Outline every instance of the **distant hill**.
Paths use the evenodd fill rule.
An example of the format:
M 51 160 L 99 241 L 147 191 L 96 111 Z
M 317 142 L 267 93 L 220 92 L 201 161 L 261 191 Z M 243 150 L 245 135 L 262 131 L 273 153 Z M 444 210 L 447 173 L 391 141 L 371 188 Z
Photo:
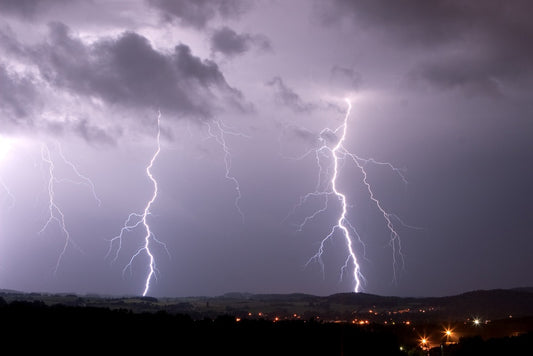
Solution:
M 72 345 L 80 345 L 90 353 L 110 352 L 163 354 L 171 350 L 177 353 L 215 354 L 338 355 L 346 354 L 383 355 L 456 355 L 529 354 L 533 338 L 533 294 L 525 288 L 504 290 L 484 290 L 437 298 L 419 298 L 384 296 L 361 293 L 343 293 L 326 296 L 317 296 L 299 293 L 278 294 L 229 293 L 216 297 L 156 298 L 150 297 L 105 297 L 92 295 L 24 293 L 13 291 L 0 291 L 0 318 L 6 326 L 3 330 L 3 346 L 28 353 L 41 352 L 48 348 L 55 353 L 63 347 L 66 352 L 73 353 Z M 430 350 L 427 354 L 421 350 L 421 337 Z
M 517 288 L 513 288 L 512 290 L 520 291 L 525 292 L 533 293 L 533 287 L 519 287 Z
M 482 316 L 486 318 L 503 318 L 511 316 L 533 316 L 533 287 L 507 290 L 500 289 L 494 290 L 482 290 L 469 292 L 454 296 L 440 297 L 415 298 L 387 297 L 365 294 L 338 294 L 327 297 L 330 302 L 345 305 L 358 306 L 362 308 L 376 308 L 381 309 L 408 308 L 410 312 L 423 309 L 425 313 L 430 312 L 434 315 L 445 316 L 456 318 L 466 316 L 475 317 Z
M 341 293 L 328 296 L 316 296 L 302 293 L 284 294 L 227 293 L 217 297 L 192 297 L 170 298 L 134 297 L 101 297 L 92 295 L 23 293 L 9 290 L 0 290 L 0 296 L 8 303 L 15 301 L 38 301 L 49 305 L 60 304 L 70 306 L 102 307 L 113 309 L 127 309 L 137 312 L 152 312 L 165 311 L 169 313 L 184 313 L 194 318 L 211 317 L 226 314 L 254 318 L 261 317 L 302 318 L 306 319 L 318 317 L 327 320 L 366 320 L 379 322 L 412 321 L 459 320 L 480 318 L 484 320 L 533 316 L 533 288 L 529 287 L 473 291 L 453 296 L 416 298 L 409 297 L 382 296 L 363 293 Z
M 253 301 L 288 306 L 295 303 L 306 304 L 310 310 L 314 310 L 318 314 L 331 316 L 333 312 L 346 317 L 346 310 L 353 314 L 368 314 L 371 309 L 374 315 L 388 313 L 409 315 L 418 319 L 428 316 L 449 319 L 469 318 L 481 317 L 488 319 L 527 316 L 533 316 L 533 288 L 518 288 L 514 289 L 481 290 L 473 291 L 454 296 L 438 297 L 425 297 L 421 298 L 407 297 L 382 296 L 363 293 L 341 293 L 324 297 L 302 294 L 260 294 L 247 296 L 246 301 Z

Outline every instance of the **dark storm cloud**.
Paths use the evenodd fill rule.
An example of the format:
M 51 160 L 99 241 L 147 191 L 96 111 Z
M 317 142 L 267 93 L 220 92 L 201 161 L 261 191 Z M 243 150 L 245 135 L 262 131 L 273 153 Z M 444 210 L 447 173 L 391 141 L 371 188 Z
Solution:
M 461 0 L 441 1 L 408 0 L 391 2 L 383 0 L 335 0 L 335 6 L 326 7 L 319 4 L 326 23 L 332 23 L 340 18 L 349 18 L 358 26 L 373 30 L 389 40 L 390 44 L 400 47 L 416 48 L 433 52 L 433 58 L 424 60 L 419 67 L 413 69 L 414 75 L 410 77 L 423 80 L 440 88 L 448 89 L 459 87 L 471 90 L 492 93 L 497 89 L 496 81 L 506 81 L 514 84 L 518 78 L 520 83 L 533 79 L 533 47 L 530 42 L 533 37 L 533 21 L 529 18 L 533 8 L 532 2 L 522 0 L 500 1 L 495 0 L 466 2 Z
M 218 52 L 228 56 L 233 56 L 242 54 L 254 47 L 264 50 L 270 50 L 271 46 L 270 42 L 266 36 L 246 34 L 248 33 L 239 34 L 230 28 L 225 26 L 215 31 L 211 38 L 211 50 L 214 52 Z
M 35 130 L 37 121 L 41 120 L 39 128 L 54 135 L 61 135 L 67 133 L 73 133 L 83 138 L 88 142 L 94 142 L 104 144 L 114 144 L 116 140 L 112 137 L 118 137 L 121 133 L 119 128 L 113 128 L 113 135 L 111 135 L 105 130 L 91 124 L 88 119 L 76 120 L 67 120 L 67 122 L 48 122 L 40 119 L 39 111 L 43 105 L 35 84 L 35 79 L 30 76 L 24 76 L 8 71 L 4 66 L 0 65 L 0 122 L 4 131 L 11 129 L 28 129 Z
M 12 30 L 10 26 L 4 26 L 0 28 L 0 47 L 2 50 L 2 56 L 5 57 L 8 55 L 17 57 L 21 57 L 25 54 L 25 50 L 23 46 L 16 40 L 16 36 Z
M 439 45 L 467 37 L 476 32 L 493 34 L 497 40 L 514 38 L 515 43 L 518 39 L 523 45 L 533 26 L 529 20 L 529 14 L 533 8 L 531 2 L 524 0 L 515 0 L 503 1 L 493 0 L 464 2 L 460 0 L 437 1 L 407 0 L 391 2 L 386 0 L 334 0 L 335 6 L 322 8 L 325 21 L 333 20 L 339 17 L 350 17 L 362 25 L 381 29 L 388 36 L 393 36 L 404 39 L 404 44 L 428 46 Z
M 297 126 L 293 125 L 281 125 L 280 128 L 282 133 L 280 137 L 280 143 L 281 140 L 294 143 L 295 139 L 306 144 L 309 147 L 316 147 L 318 143 L 319 135 L 304 127 Z
M 117 128 L 113 130 L 113 134 L 110 134 L 110 132 L 99 127 L 92 125 L 88 119 L 83 119 L 72 124 L 71 130 L 76 133 L 88 142 L 92 142 L 111 145 L 116 143 L 115 138 L 120 136 L 122 134 L 121 130 Z
M 443 1 L 408 0 L 391 2 L 386 0 L 333 0 L 334 6 L 322 6 L 323 18 L 327 23 L 333 23 L 340 17 L 350 17 L 357 23 L 366 27 L 376 27 L 387 35 L 393 35 L 399 37 L 413 45 L 433 45 L 454 39 L 461 34 L 471 15 L 475 1 L 467 3 L 459 0 Z M 477 3 L 486 3 L 478 1 Z
M 317 143 L 316 142 L 318 138 L 317 134 L 305 128 L 301 127 L 292 127 L 291 126 L 290 131 L 294 136 L 299 138 L 305 141 L 313 143 Z
M 33 18 L 38 15 L 43 11 L 48 8 L 52 6 L 63 5 L 70 2 L 66 0 L 0 0 L 0 14 L 6 14 L 27 19 Z
M 59 23 L 50 24 L 49 42 L 28 52 L 32 60 L 38 67 L 44 79 L 55 87 L 83 96 L 97 97 L 110 104 L 117 104 L 128 107 L 151 107 L 196 117 L 209 117 L 214 109 L 210 102 L 220 93 L 238 102 L 242 95 L 236 90 L 229 86 L 216 63 L 208 60 L 203 60 L 193 55 L 189 47 L 183 44 L 177 45 L 171 53 L 163 53 L 154 49 L 147 38 L 132 32 L 126 32 L 115 39 L 102 39 L 91 45 L 86 45 L 71 34 L 67 26 Z
M 362 81 L 362 77 L 360 73 L 356 71 L 352 68 L 347 68 L 335 65 L 331 71 L 331 77 L 332 81 L 337 85 L 335 86 L 341 86 L 349 90 L 353 90 L 358 89 Z
M 10 71 L 0 63 L 0 110 L 1 114 L 0 121 L 5 122 L 6 119 L 8 124 L 19 125 L 25 124 L 29 122 L 29 117 L 32 113 L 33 106 L 37 104 L 37 95 L 31 77 L 21 75 Z
M 290 88 L 286 85 L 281 77 L 276 76 L 266 84 L 269 86 L 273 87 L 275 92 L 275 97 L 278 102 L 283 105 L 298 113 L 305 112 L 309 112 L 315 108 L 313 104 L 303 101 L 299 95 L 294 90 Z
M 247 10 L 250 4 L 249 2 L 242 0 L 146 0 L 149 5 L 159 10 L 164 20 L 169 21 L 177 20 L 181 24 L 199 29 L 205 28 L 208 22 L 212 20 L 218 16 L 225 19 L 232 18 L 237 18 Z
M 408 76 L 415 84 L 421 82 L 428 83 L 437 88 L 442 89 L 462 89 L 466 94 L 475 95 L 479 94 L 493 96 L 497 96 L 501 95 L 501 83 L 493 73 L 505 74 L 500 68 L 494 68 L 478 61 L 469 61 L 463 58 L 447 58 L 445 59 L 422 63 L 416 68 L 411 71 Z

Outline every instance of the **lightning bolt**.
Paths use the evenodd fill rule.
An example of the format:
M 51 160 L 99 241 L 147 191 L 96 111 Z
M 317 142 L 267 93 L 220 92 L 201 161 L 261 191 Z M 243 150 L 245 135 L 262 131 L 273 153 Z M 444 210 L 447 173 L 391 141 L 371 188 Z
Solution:
M 93 182 L 87 177 L 81 174 L 75 165 L 65 157 L 60 144 L 56 142 L 56 149 L 61 160 L 69 167 L 79 180 L 63 178 L 57 178 L 55 171 L 56 167 L 48 144 L 42 144 L 41 149 L 41 159 L 48 167 L 48 179 L 47 183 L 48 201 L 48 209 L 49 213 L 48 218 L 38 233 L 41 234 L 53 223 L 57 223 L 61 233 L 64 237 L 64 243 L 59 255 L 55 266 L 53 270 L 56 275 L 62 260 L 70 245 L 82 253 L 81 248 L 72 239 L 65 221 L 65 215 L 61 208 L 56 201 L 55 190 L 56 184 L 66 182 L 77 184 L 82 184 L 87 186 L 91 189 L 93 196 L 99 205 L 102 203 L 96 194 Z
M 146 204 L 142 213 L 130 213 L 124 223 L 119 234 L 110 240 L 110 246 L 106 257 L 109 256 L 113 249 L 113 245 L 117 245 L 113 261 L 116 261 L 122 246 L 122 241 L 125 233 L 133 230 L 142 225 L 144 229 L 145 233 L 142 246 L 133 254 L 128 263 L 123 270 L 123 274 L 129 269 L 131 271 L 134 260 L 144 252 L 149 259 L 148 268 L 148 273 L 145 280 L 144 289 L 142 295 L 146 296 L 150 288 L 150 284 L 153 278 L 157 278 L 158 271 L 155 260 L 154 254 L 151 247 L 153 243 L 159 244 L 168 252 L 165 244 L 156 238 L 148 222 L 148 216 L 151 215 L 151 207 L 156 200 L 158 195 L 158 183 L 151 171 L 153 166 L 160 153 L 161 149 L 160 139 L 161 133 L 161 112 L 158 110 L 157 123 L 157 128 L 156 143 L 157 147 L 145 170 L 146 174 L 153 186 L 153 192 L 151 197 Z
M 399 175 L 403 182 L 407 182 L 401 171 L 390 163 L 362 158 L 348 151 L 344 146 L 347 134 L 348 122 L 352 108 L 350 100 L 346 98 L 347 108 L 342 124 L 333 130 L 329 128 L 322 129 L 319 138 L 319 147 L 309 151 L 297 159 L 301 159 L 311 154 L 314 154 L 318 169 L 318 178 L 315 191 L 307 194 L 301 198 L 292 212 L 312 198 L 323 198 L 322 207 L 316 210 L 310 215 L 305 217 L 298 226 L 298 230 L 302 231 L 306 224 L 320 214 L 328 210 L 331 199 L 335 199 L 340 205 L 341 210 L 335 225 L 333 225 L 330 231 L 321 241 L 317 253 L 309 259 L 306 265 L 314 261 L 320 263 L 324 275 L 324 265 L 322 258 L 325 248 L 326 242 L 334 237 L 338 231 L 344 238 L 347 250 L 347 257 L 341 269 L 340 279 L 352 264 L 352 275 L 354 286 L 354 292 L 361 292 L 362 284 L 366 281 L 361 271 L 361 266 L 358 260 L 354 245 L 355 242 L 360 245 L 362 249 L 361 256 L 365 256 L 365 246 L 359 234 L 347 217 L 349 206 L 346 195 L 338 188 L 338 177 L 341 168 L 340 164 L 345 162 L 346 158 L 351 159 L 362 174 L 362 182 L 369 194 L 369 198 L 375 205 L 383 217 L 390 234 L 389 243 L 392 249 L 393 261 L 393 272 L 394 280 L 398 279 L 396 270 L 404 264 L 400 236 L 396 230 L 394 220 L 404 224 L 396 215 L 388 213 L 374 193 L 370 184 L 365 166 L 369 164 L 386 166 Z M 335 137 L 336 143 L 331 147 L 330 140 Z M 329 164 L 323 162 L 327 160 Z
M 233 183 L 236 193 L 234 203 L 235 207 L 239 214 L 243 223 L 245 219 L 244 214 L 240 206 L 240 201 L 242 198 L 240 184 L 236 177 L 231 173 L 232 161 L 230 150 L 226 142 L 226 135 L 242 136 L 243 137 L 250 138 L 249 137 L 241 133 L 231 130 L 219 121 L 215 121 L 211 124 L 206 122 L 209 137 L 214 139 L 221 147 L 224 154 L 225 178 Z
M 58 152 L 60 157 L 64 163 L 70 167 L 73 172 L 79 179 L 79 181 L 76 181 L 68 179 L 63 179 L 60 181 L 66 181 L 70 182 L 74 184 L 82 184 L 87 186 L 90 190 L 92 194 L 95 201 L 96 201 L 99 207 L 102 203 L 99 197 L 97 196 L 96 191 L 94 184 L 91 179 L 79 172 L 79 171 L 76 165 L 65 157 L 62 147 L 58 142 L 57 144 Z
M 363 183 L 367 189 L 370 199 L 375 205 L 385 221 L 388 231 L 389 229 L 390 237 L 389 244 L 392 250 L 393 266 L 392 270 L 393 272 L 393 280 L 397 282 L 397 270 L 404 268 L 404 256 L 402 252 L 401 241 L 400 236 L 395 227 L 393 219 L 399 221 L 402 225 L 407 226 L 395 215 L 387 212 L 383 207 L 381 201 L 377 199 L 368 180 L 368 176 L 363 163 L 371 162 L 372 163 L 382 165 L 386 165 L 399 175 L 404 183 L 408 182 L 400 171 L 389 163 L 383 162 L 378 162 L 372 159 L 364 159 L 346 151 L 345 153 L 352 159 L 363 175 Z

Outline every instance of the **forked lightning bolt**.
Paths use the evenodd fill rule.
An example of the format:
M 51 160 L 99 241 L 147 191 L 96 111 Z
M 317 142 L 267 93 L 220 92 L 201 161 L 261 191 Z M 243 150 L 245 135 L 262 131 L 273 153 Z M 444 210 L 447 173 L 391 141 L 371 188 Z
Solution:
M 81 250 L 71 238 L 70 232 L 67 228 L 65 221 L 65 215 L 56 200 L 55 189 L 57 183 L 67 182 L 75 184 L 82 184 L 88 186 L 91 190 L 93 196 L 99 205 L 102 203 L 96 194 L 93 182 L 87 177 L 81 174 L 75 165 L 71 161 L 67 160 L 63 152 L 60 144 L 56 142 L 56 149 L 63 163 L 70 167 L 71 171 L 77 176 L 78 180 L 63 178 L 58 178 L 55 171 L 56 167 L 49 147 L 46 143 L 41 146 L 41 159 L 48 167 L 48 179 L 47 183 L 48 203 L 48 210 L 49 214 L 47 220 L 39 232 L 41 235 L 53 222 L 57 223 L 62 235 L 64 236 L 64 242 L 63 247 L 58 257 L 57 262 L 54 268 L 54 275 L 58 271 L 60 264 L 69 246 L 71 246 L 81 251 Z
M 388 166 L 400 176 L 404 183 L 407 183 L 406 179 L 400 171 L 389 163 L 377 162 L 372 159 L 363 159 L 349 152 L 345 152 L 355 163 L 360 170 L 363 176 L 363 182 L 367 189 L 370 199 L 375 205 L 383 217 L 390 234 L 390 238 L 389 243 L 392 249 L 393 267 L 392 269 L 394 282 L 397 280 L 397 270 L 404 267 L 404 257 L 402 253 L 400 236 L 396 230 L 395 226 L 392 220 L 395 219 L 399 221 L 402 225 L 407 226 L 395 215 L 387 212 L 383 207 L 381 202 L 376 198 L 369 182 L 367 173 L 362 162 L 365 163 L 371 162 L 375 164 L 384 165 Z
M 165 244 L 157 239 L 151 229 L 148 218 L 151 214 L 151 208 L 158 195 L 158 183 L 151 171 L 155 162 L 159 155 L 161 150 L 160 138 L 161 134 L 161 129 L 160 125 L 161 117 L 161 113 L 159 110 L 157 118 L 157 134 L 156 138 L 157 146 L 156 150 L 146 168 L 146 174 L 153 186 L 153 193 L 146 205 L 142 213 L 130 213 L 122 227 L 119 234 L 110 240 L 110 246 L 107 255 L 110 255 L 116 244 L 114 262 L 117 259 L 122 246 L 122 240 L 125 233 L 133 230 L 142 225 L 145 232 L 142 245 L 133 255 L 123 270 L 124 274 L 129 268 L 131 272 L 133 261 L 143 253 L 145 253 L 149 260 L 148 267 L 148 272 L 145 281 L 142 295 L 146 296 L 150 288 L 150 284 L 153 278 L 156 278 L 157 269 L 154 254 L 151 248 L 153 243 L 158 243 L 168 252 Z
M 226 127 L 219 121 L 215 121 L 211 124 L 206 122 L 209 136 L 214 139 L 221 147 L 223 151 L 224 155 L 225 174 L 225 178 L 233 183 L 236 192 L 236 196 L 234 202 L 235 207 L 239 214 L 243 223 L 244 223 L 244 214 L 240 206 L 240 201 L 242 198 L 240 184 L 236 177 L 231 173 L 232 161 L 231 155 L 225 138 L 227 134 L 239 136 L 249 137 L 241 133 L 235 132 L 231 130 Z
M 62 160 L 66 165 L 70 167 L 73 172 L 79 179 L 79 181 L 76 181 L 68 179 L 62 179 L 59 181 L 66 181 L 70 182 L 74 184 L 82 184 L 88 186 L 92 194 L 95 201 L 96 201 L 99 207 L 102 203 L 98 196 L 97 197 L 96 190 L 94 184 L 91 179 L 84 175 L 80 173 L 76 165 L 66 158 L 63 152 L 62 146 L 57 142 L 57 147 L 59 155 Z
M 360 245 L 363 251 L 360 255 L 365 256 L 365 247 L 357 231 L 347 218 L 349 204 L 345 195 L 338 186 L 338 180 L 340 169 L 340 162 L 349 157 L 361 172 L 363 177 L 363 183 L 367 190 L 370 198 L 382 215 L 390 234 L 390 242 L 393 258 L 393 274 L 396 281 L 396 270 L 399 264 L 403 266 L 403 258 L 400 237 L 396 230 L 393 220 L 401 221 L 394 215 L 387 212 L 383 207 L 381 202 L 376 198 L 368 179 L 365 167 L 368 163 L 387 166 L 400 176 L 402 180 L 406 181 L 400 170 L 385 162 L 379 162 L 373 159 L 364 159 L 348 151 L 344 146 L 347 133 L 348 122 L 352 107 L 350 100 L 346 99 L 347 109 L 342 124 L 333 130 L 327 128 L 322 130 L 319 137 L 319 146 L 301 157 L 304 157 L 312 153 L 315 157 L 319 169 L 317 185 L 314 192 L 309 193 L 302 198 L 295 208 L 301 206 L 311 198 L 323 198 L 323 203 L 322 207 L 303 219 L 299 227 L 300 232 L 308 222 L 329 209 L 330 198 L 336 198 L 340 205 L 341 211 L 335 224 L 327 235 L 322 239 L 317 253 L 309 259 L 308 264 L 313 261 L 318 261 L 324 272 L 324 265 L 322 259 L 326 242 L 332 238 L 338 230 L 345 240 L 347 251 L 347 258 L 341 270 L 341 278 L 350 265 L 350 261 L 353 266 L 353 272 L 354 292 L 360 292 L 365 281 L 354 245 L 356 243 Z M 327 143 L 333 139 L 337 140 L 334 146 Z M 323 162 L 324 158 L 328 161 L 329 165 Z

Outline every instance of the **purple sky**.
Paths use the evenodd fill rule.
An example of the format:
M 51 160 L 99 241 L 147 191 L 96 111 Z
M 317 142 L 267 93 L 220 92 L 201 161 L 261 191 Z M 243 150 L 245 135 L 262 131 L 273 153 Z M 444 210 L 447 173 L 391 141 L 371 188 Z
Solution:
M 142 225 L 124 234 L 120 251 L 109 245 L 130 213 L 142 213 L 154 190 L 145 170 L 156 149 L 157 117 L 161 111 L 161 151 L 151 171 L 158 182 L 159 194 L 146 221 L 161 244 L 151 243 L 158 270 L 148 293 L 154 296 L 220 295 L 227 292 L 332 294 L 354 290 L 352 260 L 341 277 L 341 270 L 348 256 L 346 242 L 339 230 L 323 245 L 322 265 L 311 259 L 340 216 L 340 202 L 331 192 L 332 156 L 304 155 L 326 142 L 331 149 L 341 137 L 331 131 L 342 125 L 348 97 L 353 105 L 343 146 L 358 157 L 392 164 L 398 171 L 370 162 L 363 166 L 374 195 L 391 218 L 401 239 L 402 267 L 398 241 L 393 243 L 383 215 L 370 196 L 361 171 L 347 155 L 340 161 L 337 187 L 348 199 L 347 217 L 365 246 L 353 239 L 365 292 L 386 295 L 415 296 L 448 295 L 476 289 L 533 286 L 533 237 L 531 226 L 533 219 L 533 23 L 529 18 L 533 8 L 529 1 L 426 1 L 342 0 L 326 1 L 208 0 L 134 0 L 128 1 L 0 0 L 0 288 L 30 291 L 123 294 L 142 294 L 149 264 L 145 250 L 125 269 L 133 254 L 144 245 Z M 318 190 L 329 191 L 327 208 L 299 229 L 299 224 L 325 206 L 324 195 L 314 195 L 297 207 L 301 197 Z M 69 239 L 54 219 L 61 209 Z M 55 196 L 51 211 L 50 187 Z

